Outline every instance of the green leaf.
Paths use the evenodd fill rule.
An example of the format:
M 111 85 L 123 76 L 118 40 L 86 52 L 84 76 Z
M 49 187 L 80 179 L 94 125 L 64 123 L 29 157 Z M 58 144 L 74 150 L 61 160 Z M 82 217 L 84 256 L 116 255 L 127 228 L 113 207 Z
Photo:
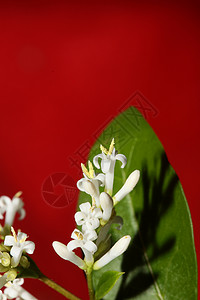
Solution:
M 116 213 L 123 218 L 124 224 L 121 230 L 117 230 L 114 226 L 110 229 L 113 243 L 123 236 L 129 234 L 132 238 L 132 242 L 127 251 L 103 268 L 93 273 L 94 288 L 97 288 L 99 280 L 103 273 L 109 270 L 124 271 L 125 275 L 104 298 L 111 300 L 131 299 L 144 300 L 180 300 L 184 299 L 197 300 L 197 266 L 191 217 L 188 206 L 182 187 L 176 174 L 168 161 L 162 145 L 156 135 L 137 109 L 131 107 L 111 122 L 101 135 L 93 147 L 90 154 L 90 161 L 96 154 L 100 153 L 99 144 L 109 147 L 112 138 L 114 137 L 117 151 L 126 155 L 128 161 L 125 168 L 121 169 L 121 163 L 117 161 L 115 169 L 114 193 L 119 190 L 130 173 L 137 168 L 142 173 L 139 182 L 133 191 L 116 206 Z M 81 193 L 79 203 L 90 201 L 90 197 L 85 193 Z
M 110 271 L 108 271 L 104 273 L 103 274 L 100 278 L 97 286 L 95 296 L 95 300 L 98 300 L 103 298 L 113 287 L 117 281 L 124 273 L 125 272 Z

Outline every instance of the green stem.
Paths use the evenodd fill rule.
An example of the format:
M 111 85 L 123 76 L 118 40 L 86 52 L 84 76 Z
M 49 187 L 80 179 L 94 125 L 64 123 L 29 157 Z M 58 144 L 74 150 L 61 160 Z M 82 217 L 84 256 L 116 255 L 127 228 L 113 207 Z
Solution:
M 39 281 L 40 280 L 44 283 L 46 284 L 53 289 L 64 296 L 68 299 L 73 300 L 80 300 L 79 298 L 72 294 L 56 283 L 44 275 L 43 275 L 39 277 Z
M 86 271 L 87 281 L 89 294 L 90 300 L 94 300 L 95 299 L 93 287 L 92 278 L 92 272 L 90 271 Z

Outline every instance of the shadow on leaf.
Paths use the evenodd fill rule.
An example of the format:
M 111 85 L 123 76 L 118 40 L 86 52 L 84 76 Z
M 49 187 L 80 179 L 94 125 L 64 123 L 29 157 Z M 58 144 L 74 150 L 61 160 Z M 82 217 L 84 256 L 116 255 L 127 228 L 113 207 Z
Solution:
M 171 167 L 164 152 L 163 154 L 154 161 L 155 165 L 155 171 L 152 175 L 148 169 L 148 164 L 143 164 L 141 172 L 141 181 L 143 193 L 143 210 L 136 212 L 136 216 L 139 225 L 139 229 L 133 240 L 133 241 L 127 252 L 123 255 L 122 269 L 125 273 L 122 280 L 116 299 L 119 300 L 133 298 L 147 291 L 155 282 L 159 276 L 159 272 L 155 273 L 152 273 L 148 265 L 155 261 L 172 250 L 175 244 L 175 236 L 169 236 L 164 240 L 162 242 L 158 239 L 157 232 L 161 220 L 170 208 L 174 200 L 174 192 L 178 182 L 178 178 L 175 173 L 171 171 Z

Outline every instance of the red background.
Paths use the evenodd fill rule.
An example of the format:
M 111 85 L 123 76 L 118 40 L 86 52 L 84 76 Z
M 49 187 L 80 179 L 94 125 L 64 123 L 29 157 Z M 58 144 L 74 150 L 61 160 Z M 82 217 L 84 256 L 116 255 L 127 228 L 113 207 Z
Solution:
M 82 272 L 75 266 L 59 258 L 51 246 L 52 241 L 56 240 L 68 243 L 74 225 L 73 215 L 77 201 L 61 209 L 47 205 L 42 195 L 42 187 L 45 180 L 52 173 L 65 172 L 77 180 L 79 176 L 77 167 L 72 167 L 69 158 L 74 156 L 77 149 L 87 141 L 93 142 L 95 132 L 100 129 L 108 119 L 118 114 L 120 108 L 137 89 L 157 111 L 155 118 L 149 112 L 148 121 L 162 142 L 169 158 L 181 181 L 190 207 L 193 222 L 196 248 L 200 251 L 200 243 L 198 238 L 199 220 L 199 169 L 200 165 L 199 152 L 199 113 L 200 105 L 199 96 L 200 54 L 199 30 L 200 14 L 199 7 L 195 1 L 176 2 L 128 1 L 98 2 L 74 1 L 73 4 L 66 1 L 14 1 L 0 1 L 0 97 L 1 101 L 0 134 L 1 145 L 0 150 L 0 193 L 12 196 L 19 190 L 23 191 L 27 217 L 14 225 L 29 234 L 31 240 L 36 242 L 36 249 L 33 257 L 44 273 L 83 299 L 87 299 L 87 289 Z M 41 283 L 30 279 L 26 283 L 26 287 L 37 297 L 42 300 L 51 299 L 63 299 Z

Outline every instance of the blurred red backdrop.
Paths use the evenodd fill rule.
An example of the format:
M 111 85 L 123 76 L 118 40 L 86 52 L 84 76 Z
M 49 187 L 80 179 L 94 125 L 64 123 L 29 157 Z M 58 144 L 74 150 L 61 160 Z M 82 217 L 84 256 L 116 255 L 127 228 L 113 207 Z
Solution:
M 1 128 L 0 137 L 1 141 L 0 154 L 1 163 L 0 176 L 0 193 L 12 196 L 18 191 L 22 190 L 28 217 L 14 225 L 29 234 L 31 240 L 36 242 L 36 249 L 33 257 L 44 273 L 83 299 L 88 299 L 86 285 L 82 272 L 75 266 L 59 258 L 51 246 L 52 241 L 57 240 L 67 244 L 75 225 L 73 217 L 78 195 L 73 187 L 74 181 L 80 178 L 79 171 L 73 160 L 81 161 L 80 154 L 85 157 L 87 145 L 91 146 L 97 133 L 112 118 L 118 114 L 121 108 L 132 94 L 129 104 L 144 105 L 148 110 L 141 109 L 162 142 L 171 163 L 181 180 L 189 205 L 193 221 L 196 249 L 200 251 L 200 244 L 198 236 L 199 223 L 199 169 L 200 165 L 199 118 L 200 40 L 200 16 L 199 3 L 192 1 L 169 2 L 141 1 L 85 2 L 49 1 L 0 1 L 0 58 Z M 29 279 L 25 285 L 37 297 L 42 300 L 63 298 L 39 282 Z M 59 200 L 55 197 L 62 194 L 62 186 L 56 188 L 55 192 L 51 186 L 52 180 L 55 184 L 62 179 L 62 184 L 70 189 L 68 195 Z

